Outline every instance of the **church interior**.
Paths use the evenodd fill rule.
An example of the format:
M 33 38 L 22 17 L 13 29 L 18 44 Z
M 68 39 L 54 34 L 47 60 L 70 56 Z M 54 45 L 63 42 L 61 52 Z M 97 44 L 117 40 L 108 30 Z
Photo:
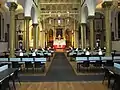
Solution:
M 120 0 L 0 0 L 0 90 L 62 90 L 119 90 L 120 88 L 120 34 Z

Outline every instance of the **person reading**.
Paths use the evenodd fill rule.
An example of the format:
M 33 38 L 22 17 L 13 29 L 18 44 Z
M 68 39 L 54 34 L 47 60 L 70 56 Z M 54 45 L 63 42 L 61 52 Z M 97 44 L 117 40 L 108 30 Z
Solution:
M 23 53 L 21 49 L 20 48 L 20 52 L 19 56 L 23 56 Z
M 99 49 L 98 55 L 103 55 L 102 51 L 103 50 Z
M 90 52 L 88 51 L 86 51 L 85 55 L 90 55 Z

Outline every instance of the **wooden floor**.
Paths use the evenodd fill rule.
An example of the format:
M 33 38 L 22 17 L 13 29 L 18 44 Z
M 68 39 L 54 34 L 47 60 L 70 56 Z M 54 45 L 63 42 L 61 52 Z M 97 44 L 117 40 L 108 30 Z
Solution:
M 22 82 L 21 87 L 18 83 L 16 86 L 17 86 L 17 90 L 108 90 L 107 86 L 106 85 L 101 83 L 102 82 L 25 82 L 27 83 L 23 82 L 25 83 Z

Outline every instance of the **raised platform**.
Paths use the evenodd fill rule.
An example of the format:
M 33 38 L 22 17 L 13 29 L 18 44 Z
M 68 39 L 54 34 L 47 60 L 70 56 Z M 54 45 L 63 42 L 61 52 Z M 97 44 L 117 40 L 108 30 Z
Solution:
M 58 49 L 55 49 L 56 52 L 64 52 L 66 50 L 64 49 L 60 49 L 62 48 Z

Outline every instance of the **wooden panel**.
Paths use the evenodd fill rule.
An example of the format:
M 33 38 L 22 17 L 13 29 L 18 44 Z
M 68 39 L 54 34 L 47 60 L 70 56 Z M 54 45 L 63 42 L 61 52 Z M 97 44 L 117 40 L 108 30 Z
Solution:
M 17 90 L 108 90 L 107 86 L 103 84 L 101 83 L 103 82 L 22 82 L 22 83 L 21 87 L 18 83 L 17 86 Z

